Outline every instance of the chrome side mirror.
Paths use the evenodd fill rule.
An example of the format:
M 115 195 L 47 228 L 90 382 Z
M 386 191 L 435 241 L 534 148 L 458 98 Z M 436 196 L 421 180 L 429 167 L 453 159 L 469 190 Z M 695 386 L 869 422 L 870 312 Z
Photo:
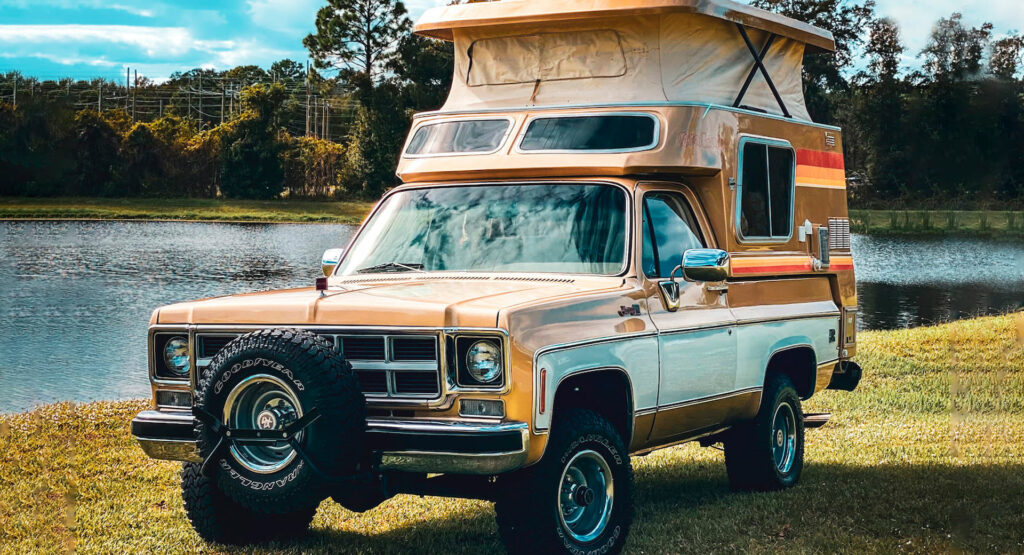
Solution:
M 725 251 L 714 249 L 691 249 L 684 253 L 681 264 L 684 278 L 690 282 L 721 282 L 726 281 L 730 273 L 730 255 Z
M 338 248 L 334 249 L 329 249 L 325 251 L 322 257 L 322 270 L 324 275 L 329 277 L 333 274 L 334 270 L 344 256 L 345 250 L 343 249 Z

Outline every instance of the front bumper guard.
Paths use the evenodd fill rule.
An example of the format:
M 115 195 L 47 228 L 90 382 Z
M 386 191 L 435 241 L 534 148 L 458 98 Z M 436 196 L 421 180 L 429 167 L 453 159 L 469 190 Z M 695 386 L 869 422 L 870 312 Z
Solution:
M 369 419 L 367 423 L 366 448 L 379 458 L 378 470 L 425 473 L 485 475 L 495 475 L 518 469 L 526 464 L 529 446 L 529 428 L 527 423 L 516 422 L 500 423 L 482 423 L 423 420 Z M 202 463 L 203 459 L 198 452 L 194 435 L 195 417 L 186 411 L 151 411 L 141 412 L 131 423 L 132 433 L 148 456 L 155 459 Z

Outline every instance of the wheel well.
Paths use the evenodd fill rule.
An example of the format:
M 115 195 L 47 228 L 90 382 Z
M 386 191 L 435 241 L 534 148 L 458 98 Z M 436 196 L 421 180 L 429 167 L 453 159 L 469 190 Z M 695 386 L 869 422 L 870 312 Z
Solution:
M 565 379 L 557 388 L 552 415 L 557 422 L 560 412 L 570 408 L 578 408 L 591 410 L 605 417 L 619 433 L 626 444 L 630 443 L 632 437 L 633 419 L 632 392 L 628 378 L 622 370 L 608 369 L 575 374 Z
M 766 371 L 766 383 L 772 375 L 780 374 L 789 377 L 801 398 L 806 400 L 814 394 L 817 371 L 815 351 L 811 348 L 806 346 L 798 346 L 775 353 L 769 361 Z

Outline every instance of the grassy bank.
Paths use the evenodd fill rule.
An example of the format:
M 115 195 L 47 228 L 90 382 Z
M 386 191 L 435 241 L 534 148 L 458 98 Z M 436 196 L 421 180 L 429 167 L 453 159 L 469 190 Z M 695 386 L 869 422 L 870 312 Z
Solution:
M 88 219 L 111 220 L 184 220 L 240 222 L 279 222 L 359 224 L 372 207 L 372 203 L 357 201 L 229 201 L 206 199 L 106 199 L 84 198 L 24 198 L 0 197 L 0 219 Z
M 832 410 L 833 422 L 810 434 L 803 482 L 791 491 L 766 494 L 730 493 L 720 451 L 682 445 L 635 460 L 639 507 L 627 551 L 634 553 L 695 552 L 1021 552 L 1024 548 L 1024 343 L 1024 315 L 973 320 L 924 329 L 861 334 L 860 357 L 867 376 L 857 393 L 825 392 L 810 402 L 807 411 Z M 75 549 L 79 553 L 219 552 L 225 548 L 203 544 L 187 525 L 177 488 L 177 464 L 148 460 L 129 437 L 127 422 L 145 402 L 52 405 L 0 420 L 0 551 L 18 553 Z M 361 516 L 324 502 L 308 539 L 299 544 L 256 547 L 235 552 L 437 552 L 466 553 L 501 552 L 490 503 L 401 496 Z
M 1024 237 L 1024 212 L 1016 211 L 948 211 L 926 210 L 851 210 L 851 228 L 854 233 L 877 235 L 888 234 L 921 235 L 974 235 L 994 237 Z

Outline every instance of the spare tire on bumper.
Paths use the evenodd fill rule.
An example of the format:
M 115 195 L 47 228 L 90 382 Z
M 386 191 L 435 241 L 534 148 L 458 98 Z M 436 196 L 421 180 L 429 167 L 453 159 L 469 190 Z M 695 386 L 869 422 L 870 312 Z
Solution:
M 329 342 L 310 332 L 287 329 L 266 329 L 244 335 L 234 340 L 218 353 L 201 377 L 197 387 L 196 408 L 218 419 L 229 430 L 282 430 L 316 408 L 320 416 L 295 437 L 302 453 L 286 442 L 272 443 L 221 442 L 221 434 L 200 417 L 195 429 L 200 456 L 208 460 L 207 469 L 219 490 L 239 505 L 251 510 L 269 514 L 290 514 L 317 506 L 329 493 L 325 476 L 340 477 L 353 474 L 363 456 L 366 411 L 365 402 L 355 372 Z M 311 460 L 319 472 L 307 462 Z

